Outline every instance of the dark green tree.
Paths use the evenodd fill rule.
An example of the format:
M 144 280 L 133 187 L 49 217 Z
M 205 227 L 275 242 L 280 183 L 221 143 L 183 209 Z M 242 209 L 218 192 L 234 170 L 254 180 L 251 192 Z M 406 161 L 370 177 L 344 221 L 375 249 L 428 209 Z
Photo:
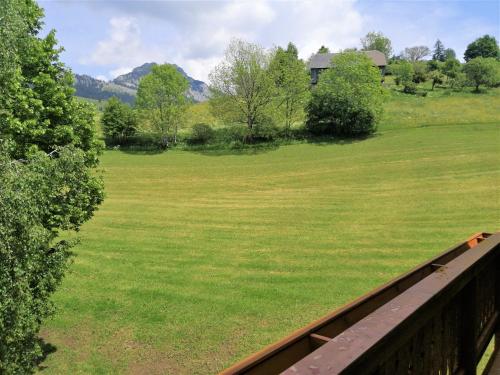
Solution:
M 465 61 L 468 61 L 477 57 L 481 57 L 486 58 L 490 57 L 499 59 L 499 48 L 498 43 L 495 37 L 488 35 L 484 35 L 468 45 L 464 54 Z
M 371 59 L 364 54 L 354 52 L 340 53 L 334 57 L 332 67 L 322 74 L 322 78 L 312 93 L 311 99 L 307 106 L 307 117 L 306 126 L 311 132 L 319 134 L 327 134 L 344 137 L 354 137 L 363 136 L 374 132 L 383 110 L 382 106 L 385 92 L 380 82 L 380 74 L 377 68 L 373 67 Z
M 434 47 L 432 58 L 433 60 L 444 61 L 445 61 L 446 57 L 445 53 L 445 49 L 443 43 L 438 39 L 435 44 Z
M 105 136 L 112 139 L 114 141 L 123 141 L 128 137 L 132 136 L 137 132 L 138 120 L 136 115 L 132 108 L 115 97 L 111 97 L 106 103 L 101 120 L 103 131 Z

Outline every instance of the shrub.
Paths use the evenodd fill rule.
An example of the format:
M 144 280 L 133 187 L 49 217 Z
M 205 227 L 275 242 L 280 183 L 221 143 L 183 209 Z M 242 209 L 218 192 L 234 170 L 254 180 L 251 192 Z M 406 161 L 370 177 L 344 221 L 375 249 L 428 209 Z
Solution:
M 402 61 L 391 65 L 391 69 L 395 77 L 395 81 L 397 85 L 402 85 L 406 86 L 412 82 L 414 74 L 414 69 L 413 65 L 408 62 L 409 61 Z
M 119 144 L 125 141 L 127 137 L 133 136 L 137 132 L 138 120 L 136 114 L 128 105 L 122 102 L 117 97 L 112 97 L 107 102 L 105 106 L 101 121 L 104 134 L 107 139 Z
M 311 99 L 307 107 L 307 118 L 306 125 L 308 130 L 316 134 L 328 134 L 346 137 L 353 137 L 366 135 L 374 132 L 376 128 L 376 123 L 382 111 L 382 103 L 384 95 L 384 90 L 380 83 L 380 74 L 366 55 L 353 52 L 337 54 L 333 61 L 333 67 L 322 74 L 322 78 L 317 86 L 313 91 Z
M 416 84 L 425 82 L 427 79 L 427 64 L 424 62 L 414 62 L 413 65 L 413 69 L 414 71 L 412 81 Z
M 205 144 L 214 139 L 215 133 L 211 126 L 203 123 L 194 124 L 191 130 L 191 133 L 188 137 L 187 142 L 194 145 L 197 144 Z
M 448 84 L 450 88 L 454 91 L 461 91 L 467 84 L 467 79 L 464 72 L 457 72 L 454 76 L 453 78 L 449 78 L 448 80 Z
M 242 124 L 232 124 L 221 128 L 215 129 L 214 132 L 215 137 L 214 138 L 215 142 L 221 144 L 242 144 L 247 142 L 250 133 L 247 126 Z
M 261 122 L 254 126 L 252 133 L 252 142 L 269 141 L 273 141 L 279 137 L 279 130 L 275 124 L 269 120 L 264 122 Z M 288 133 L 288 128 L 287 131 Z
M 404 93 L 409 94 L 416 94 L 417 90 L 417 86 L 416 83 L 412 82 L 409 82 L 404 86 L 403 91 Z
M 133 135 L 122 139 L 108 137 L 110 138 L 105 138 L 105 140 L 107 147 L 123 147 L 129 149 L 133 148 L 136 149 L 148 150 L 161 148 L 161 136 L 157 134 L 153 133 L 137 133 Z

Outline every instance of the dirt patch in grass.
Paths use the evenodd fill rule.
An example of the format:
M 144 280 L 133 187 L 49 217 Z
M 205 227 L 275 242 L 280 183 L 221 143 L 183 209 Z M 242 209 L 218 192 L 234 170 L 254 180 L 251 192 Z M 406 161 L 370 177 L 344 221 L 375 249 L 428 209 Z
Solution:
M 74 353 L 74 360 L 78 362 L 85 362 L 90 358 L 91 352 L 91 332 L 80 327 L 80 329 L 69 332 L 68 331 L 64 332 L 53 329 L 42 329 L 40 332 L 40 336 L 44 341 L 46 343 L 55 346 L 54 352 L 58 350 L 66 350 Z
M 152 375 L 169 374 L 178 374 L 183 372 L 175 361 L 169 357 L 169 350 L 164 351 L 154 348 L 151 344 L 142 342 L 135 339 L 133 332 L 130 328 L 121 328 L 111 335 L 109 339 L 100 349 L 101 355 L 111 362 L 114 368 L 121 370 L 120 373 L 131 375 L 137 375 L 148 374 Z

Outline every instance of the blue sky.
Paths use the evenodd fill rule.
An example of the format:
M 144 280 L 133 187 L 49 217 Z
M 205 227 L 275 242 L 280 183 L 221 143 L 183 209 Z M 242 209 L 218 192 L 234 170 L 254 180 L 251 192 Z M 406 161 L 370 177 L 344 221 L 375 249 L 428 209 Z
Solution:
M 500 0 L 457 1 L 429 1 L 309 0 L 242 0 L 238 1 L 94 0 L 38 0 L 39 4 L 45 9 L 45 29 L 57 29 L 57 38 L 65 49 L 61 58 L 76 73 L 87 74 L 104 79 L 110 79 L 146 62 L 166 62 L 179 64 L 194 78 L 207 80 L 210 71 L 222 58 L 228 42 L 235 37 L 258 43 L 267 49 L 293 41 L 299 49 L 301 57 L 307 58 L 322 45 L 327 45 L 332 51 L 361 45 L 359 39 L 369 31 L 381 31 L 392 40 L 394 51 L 398 53 L 408 46 L 425 45 L 432 47 L 437 38 L 461 57 L 468 43 L 481 35 L 490 34 L 499 39 L 500 29 Z

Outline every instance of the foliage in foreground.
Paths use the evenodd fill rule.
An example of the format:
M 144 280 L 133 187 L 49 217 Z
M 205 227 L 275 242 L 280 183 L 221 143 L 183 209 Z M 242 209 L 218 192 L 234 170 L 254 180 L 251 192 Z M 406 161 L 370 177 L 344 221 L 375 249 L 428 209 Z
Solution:
M 374 132 L 382 111 L 384 92 L 380 82 L 380 74 L 377 68 L 373 67 L 371 61 L 366 55 L 353 52 L 349 52 L 336 55 L 333 60 L 333 67 L 323 73 L 317 87 L 313 90 L 311 99 L 307 108 L 307 128 L 314 133 L 325 134 L 330 134 L 335 136 L 350 137 L 367 135 Z
M 23 374 L 30 373 L 42 353 L 37 337 L 40 326 L 44 319 L 53 312 L 53 306 L 50 300 L 51 295 L 59 284 L 68 265 L 70 243 L 56 240 L 59 230 L 78 230 L 83 223 L 92 217 L 94 211 L 103 199 L 103 189 L 101 181 L 95 178 L 90 170 L 86 166 L 85 155 L 83 151 L 70 148 L 59 149 L 55 158 L 39 151 L 23 163 L 10 159 L 4 149 L 0 153 L 0 261 L 1 266 L 0 271 L 0 374 Z
M 59 51 L 53 30 L 44 39 L 38 36 L 41 29 L 43 12 L 33 0 L 3 0 L 0 4 L 0 268 L 0 374 L 27 374 L 32 372 L 41 353 L 37 336 L 41 323 L 53 311 L 50 298 L 63 276 L 68 263 L 70 243 L 56 240 L 60 230 L 78 230 L 82 223 L 90 218 L 103 198 L 102 180 L 93 173 L 93 167 L 97 165 L 100 145 L 95 136 L 94 125 L 94 114 L 90 106 L 80 102 L 73 96 L 72 75 L 59 60 Z

